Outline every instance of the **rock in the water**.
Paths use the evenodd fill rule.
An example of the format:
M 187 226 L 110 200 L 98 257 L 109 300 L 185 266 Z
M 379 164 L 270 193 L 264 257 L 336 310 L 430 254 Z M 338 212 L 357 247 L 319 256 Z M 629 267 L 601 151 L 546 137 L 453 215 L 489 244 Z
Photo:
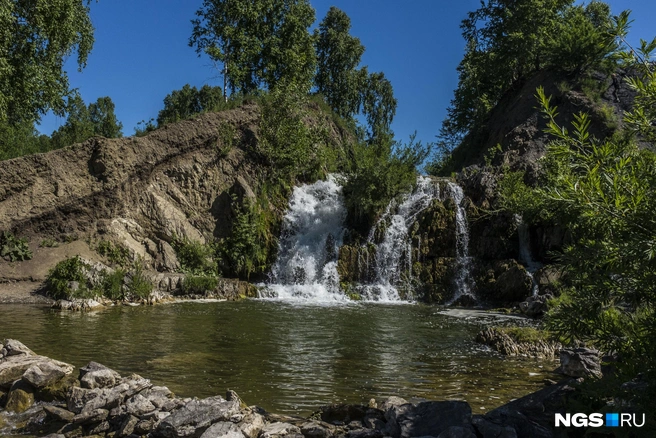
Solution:
M 201 438 L 244 438 L 242 431 L 234 424 L 230 422 L 218 422 L 209 427 L 201 436 Z
M 600 353 L 596 350 L 585 348 L 577 348 L 575 349 L 563 349 L 560 353 L 560 366 L 559 371 L 563 374 L 572 377 L 584 377 L 593 376 L 598 378 L 602 377 L 600 358 Z
M 396 438 L 402 438 L 432 436 L 436 437 L 450 427 L 457 426 L 474 431 L 471 422 L 472 415 L 470 406 L 466 402 L 452 401 L 442 401 L 440 402 L 421 402 L 415 405 L 409 404 L 393 407 L 390 412 L 387 433 Z
M 67 374 L 71 372 L 75 368 L 71 365 L 50 359 L 46 357 L 30 354 L 16 354 L 18 355 L 8 356 L 0 360 L 0 388 L 8 389 L 12 385 L 15 380 L 20 379 L 29 368 L 34 365 L 49 362 L 61 368 Z
M 218 421 L 229 421 L 231 417 L 239 412 L 239 402 L 236 400 L 228 401 L 219 396 L 198 400 L 193 400 L 182 407 L 172 412 L 172 414 L 161 422 L 156 431 L 158 435 L 168 438 L 186 437 L 194 434 L 196 429 L 205 428 Z
M 80 368 L 80 383 L 81 387 L 90 389 L 111 387 L 115 385 L 121 378 L 120 374 L 113 370 L 101 364 L 94 362 L 90 362 L 84 367 Z
M 3 341 L 3 349 L 7 351 L 3 354 L 8 357 L 12 356 L 21 355 L 33 356 L 35 353 L 19 341 L 12 339 L 7 339 Z
M 60 408 L 55 406 L 45 405 L 43 408 L 47 415 L 50 420 L 55 421 L 64 422 L 68 423 L 73 421 L 75 414 L 65 409 Z
M 34 393 L 34 389 L 27 383 L 21 380 L 17 380 L 12 386 L 8 394 L 5 409 L 10 412 L 21 413 L 26 411 L 33 405 L 35 400 Z
M 32 365 L 28 368 L 23 375 L 22 378 L 37 389 L 52 385 L 59 381 L 65 376 L 72 371 L 67 368 L 63 368 L 52 362 L 43 362 Z
M 260 434 L 260 438 L 290 438 L 303 437 L 302 433 L 300 428 L 291 424 L 282 422 L 267 424 L 262 430 Z
M 337 405 L 322 406 L 320 409 L 322 422 L 333 423 L 337 422 L 347 424 L 352 421 L 362 421 L 370 408 L 366 406 L 362 405 L 341 404 Z
M 533 317 L 538 317 L 544 315 L 548 311 L 548 307 L 547 302 L 554 297 L 548 293 L 544 295 L 530 296 L 525 301 L 520 303 L 519 306 L 521 312 L 528 316 Z
M 242 420 L 239 424 L 240 429 L 246 438 L 257 438 L 260 432 L 265 424 L 264 417 L 258 413 L 254 412 L 246 414 Z
M 301 425 L 301 432 L 305 438 L 329 438 L 333 436 L 332 431 L 328 428 L 323 426 L 328 424 L 326 423 L 321 424 L 315 421 L 311 421 L 313 422 L 308 422 Z

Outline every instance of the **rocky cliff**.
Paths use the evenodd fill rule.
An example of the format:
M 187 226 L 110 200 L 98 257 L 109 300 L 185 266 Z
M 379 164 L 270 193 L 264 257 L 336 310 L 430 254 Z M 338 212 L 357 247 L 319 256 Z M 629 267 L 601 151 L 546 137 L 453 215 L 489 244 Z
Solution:
M 179 264 L 171 244 L 177 239 L 203 243 L 230 236 L 236 207 L 247 198 L 254 198 L 261 188 L 264 165 L 260 163 L 256 152 L 261 111 L 257 104 L 249 103 L 237 109 L 200 115 L 193 119 L 166 126 L 145 136 L 116 139 L 93 138 L 83 143 L 44 154 L 38 154 L 0 162 L 0 231 L 8 231 L 27 240 L 34 255 L 32 260 L 15 263 L 0 259 L 0 284 L 28 279 L 38 285 L 57 262 L 77 253 L 90 261 L 108 261 L 97 253 L 99 242 L 106 241 L 128 251 L 130 258 L 140 258 L 148 270 L 177 271 Z M 325 125 L 326 131 L 336 145 L 340 145 L 342 133 L 325 114 L 315 111 L 316 118 L 312 123 Z

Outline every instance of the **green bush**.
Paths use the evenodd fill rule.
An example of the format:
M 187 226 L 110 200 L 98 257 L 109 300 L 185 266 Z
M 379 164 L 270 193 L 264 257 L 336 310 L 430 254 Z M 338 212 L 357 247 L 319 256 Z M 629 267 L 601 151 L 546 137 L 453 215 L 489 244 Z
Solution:
M 127 286 L 127 297 L 131 299 L 147 299 L 153 290 L 153 285 L 149 278 L 144 275 L 143 268 L 141 262 L 137 262 L 130 276 Z
M 195 295 L 203 295 L 204 293 L 213 291 L 217 287 L 218 283 L 217 278 L 212 276 L 206 275 L 202 275 L 198 276 L 190 275 L 185 278 L 182 284 L 182 291 L 184 294 Z
M 119 244 L 113 244 L 112 242 L 105 240 L 101 240 L 98 244 L 97 248 L 97 252 L 101 255 L 107 258 L 110 263 L 114 265 L 123 266 L 127 266 L 130 262 L 131 258 L 129 250 L 123 246 Z
M 104 273 L 101 284 L 102 293 L 107 298 L 113 301 L 120 301 L 125 299 L 124 279 L 126 274 L 125 270 L 119 268 L 111 273 Z
M 0 234 L 0 256 L 6 260 L 12 262 L 29 260 L 34 256 L 28 245 L 26 238 L 16 238 L 11 232 L 5 231 Z
M 46 238 L 42 240 L 39 246 L 41 247 L 45 247 L 50 248 L 57 247 L 59 246 L 59 242 L 51 238 Z
M 87 278 L 85 274 L 91 267 L 78 256 L 77 256 L 60 261 L 49 273 L 46 282 L 48 293 L 53 299 L 61 299 L 68 300 L 78 298 L 89 298 L 95 294 L 90 290 Z M 69 282 L 77 282 L 79 286 L 77 290 L 72 290 L 69 286 Z
M 197 241 L 192 241 L 185 239 L 175 239 L 172 244 L 183 272 L 194 275 L 217 274 L 217 266 L 214 257 L 215 249 L 212 244 L 203 244 Z

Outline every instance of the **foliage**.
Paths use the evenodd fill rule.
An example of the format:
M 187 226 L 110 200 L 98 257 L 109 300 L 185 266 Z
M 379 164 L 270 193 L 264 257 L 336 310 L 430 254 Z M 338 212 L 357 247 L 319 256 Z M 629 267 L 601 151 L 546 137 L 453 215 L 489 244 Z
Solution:
M 64 98 L 69 92 L 68 77 L 63 67 L 65 59 L 76 52 L 78 66 L 80 70 L 86 66 L 86 61 L 94 42 L 92 25 L 89 15 L 88 1 L 80 0 L 62 0 L 54 2 L 46 0 L 16 0 L 3 2 L 0 8 L 0 91 L 0 122 L 18 123 L 36 121 L 50 109 L 59 114 L 64 113 Z
M 108 138 L 120 138 L 122 135 L 122 123 L 119 123 L 114 112 L 115 107 L 110 97 L 104 97 L 98 98 L 96 102 L 91 104 L 87 107 L 79 94 L 75 93 L 72 97 L 69 97 L 67 107 L 68 118 L 65 124 L 52 134 L 51 139 L 51 149 L 57 149 L 77 143 L 82 142 L 94 136 L 102 136 Z
M 0 121 L 0 161 L 36 153 L 46 152 L 51 149 L 49 136 L 40 135 L 32 122 L 19 122 L 11 124 L 4 121 Z
M 349 34 L 351 26 L 350 18 L 342 11 L 332 5 L 328 12 L 315 31 L 315 43 L 317 55 L 318 66 L 315 83 L 318 92 L 322 94 L 335 113 L 344 118 L 348 118 L 359 112 L 361 101 L 362 75 L 357 69 L 365 49 L 358 38 L 354 37 Z
M 164 108 L 160 110 L 157 119 L 157 126 L 160 127 L 166 124 L 188 119 L 194 115 L 206 112 L 218 111 L 222 109 L 224 104 L 223 92 L 220 87 L 214 87 L 206 85 L 198 89 L 187 84 L 180 90 L 175 90 L 164 98 Z
M 185 239 L 175 239 L 173 242 L 173 247 L 175 251 L 183 272 L 194 275 L 216 275 L 217 271 L 217 265 L 214 259 L 215 249 L 213 245 L 203 243 L 196 241 L 192 241 Z
M 231 92 L 253 93 L 263 85 L 270 90 L 282 84 L 295 84 L 305 91 L 309 90 L 316 67 L 316 57 L 313 45 L 313 39 L 308 30 L 315 18 L 314 10 L 307 0 L 265 0 L 254 2 L 243 0 L 204 0 L 202 6 L 196 13 L 198 18 L 192 20 L 193 30 L 189 45 L 196 48 L 197 54 L 206 53 L 212 59 L 223 64 Z
M 235 214 L 230 237 L 220 240 L 217 246 L 217 252 L 220 262 L 220 266 L 223 273 L 233 274 L 241 278 L 249 279 L 252 274 L 262 274 L 270 261 L 275 239 L 272 234 L 273 218 L 269 212 L 269 204 L 264 196 L 262 200 L 251 200 L 245 199 L 242 204 L 237 203 L 236 199 L 233 200 L 233 207 Z
M 28 245 L 27 239 L 15 237 L 11 232 L 4 231 L 0 233 L 0 256 L 6 260 L 12 262 L 29 260 L 33 258 L 33 254 Z
M 361 233 L 365 232 L 374 222 L 377 217 L 388 204 L 390 200 L 411 189 L 416 180 L 417 173 L 416 168 L 426 158 L 427 150 L 420 142 L 416 144 L 413 135 L 408 144 L 404 145 L 394 142 L 389 136 L 379 137 L 377 142 L 367 144 L 363 142 L 353 144 L 350 151 L 352 160 L 346 174 L 346 179 L 343 190 L 350 224 Z
M 143 120 L 137 123 L 137 125 L 134 129 L 135 133 L 133 134 L 137 137 L 142 137 L 153 131 L 157 129 L 157 127 L 154 122 L 155 118 L 152 118 L 148 120 Z
M 58 263 L 49 273 L 46 280 L 47 289 L 49 294 L 53 299 L 60 300 L 68 300 L 76 298 L 86 298 L 91 293 L 86 275 L 85 274 L 91 268 L 78 256 L 67 258 Z M 79 286 L 77 290 L 72 290 L 69 286 L 69 282 L 77 282 Z
M 41 247 L 45 247 L 50 248 L 57 247 L 59 246 L 59 242 L 51 238 L 46 238 L 42 240 L 39 245 Z
M 124 280 L 126 275 L 126 271 L 120 268 L 110 273 L 105 272 L 102 277 L 100 287 L 104 296 L 113 301 L 121 301 L 125 299 L 125 295 Z
M 129 275 L 129 279 L 127 283 L 127 292 L 126 297 L 133 299 L 147 299 L 153 290 L 153 285 L 149 278 L 144 273 L 142 262 L 137 261 Z
M 207 275 L 187 275 L 183 281 L 182 286 L 182 293 L 190 295 L 202 295 L 209 291 L 213 291 L 218 286 L 218 281 L 215 276 Z
M 122 266 L 127 266 L 130 262 L 132 258 L 128 249 L 122 245 L 118 244 L 113 244 L 112 242 L 105 240 L 101 240 L 98 244 L 96 249 L 99 254 L 107 258 L 111 264 Z
M 578 75 L 594 69 L 608 70 L 614 63 L 617 46 L 614 42 L 614 31 L 607 26 L 611 21 L 609 8 L 605 3 L 594 1 L 585 6 L 575 6 L 573 0 L 529 0 L 523 1 L 483 0 L 480 8 L 470 13 L 462 23 L 463 36 L 467 44 L 465 54 L 458 67 L 459 81 L 445 119 L 439 132 L 436 155 L 427 169 L 434 174 L 452 171 L 449 154 L 455 147 L 461 144 L 468 134 L 473 135 L 469 143 L 476 144 L 476 134 L 483 128 L 491 110 L 508 91 L 518 86 L 536 71 L 547 69 L 570 75 Z

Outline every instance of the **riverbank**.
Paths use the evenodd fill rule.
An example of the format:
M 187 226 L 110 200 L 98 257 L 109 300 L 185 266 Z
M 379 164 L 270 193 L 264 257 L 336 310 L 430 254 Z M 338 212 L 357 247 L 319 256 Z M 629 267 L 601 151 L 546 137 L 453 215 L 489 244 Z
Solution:
M 407 400 L 397 397 L 369 401 L 368 405 L 334 405 L 320 407 L 311 417 L 277 415 L 245 402 L 233 391 L 228 390 L 225 397 L 214 396 L 201 399 L 176 397 L 167 387 L 155 386 L 147 379 L 135 374 L 125 376 L 94 361 L 76 371 L 71 365 L 38 355 L 17 340 L 5 340 L 1 349 L 0 370 L 1 412 L 0 433 L 58 437 L 95 436 L 119 437 L 134 436 L 168 437 L 292 438 L 326 438 L 344 436 L 349 438 L 416 437 L 420 436 L 449 437 L 478 437 L 519 436 L 554 437 L 553 418 L 554 412 L 563 412 L 564 399 L 575 390 L 576 381 L 570 379 L 543 389 L 493 410 L 484 415 L 474 415 L 469 404 L 461 401 L 441 401 Z

